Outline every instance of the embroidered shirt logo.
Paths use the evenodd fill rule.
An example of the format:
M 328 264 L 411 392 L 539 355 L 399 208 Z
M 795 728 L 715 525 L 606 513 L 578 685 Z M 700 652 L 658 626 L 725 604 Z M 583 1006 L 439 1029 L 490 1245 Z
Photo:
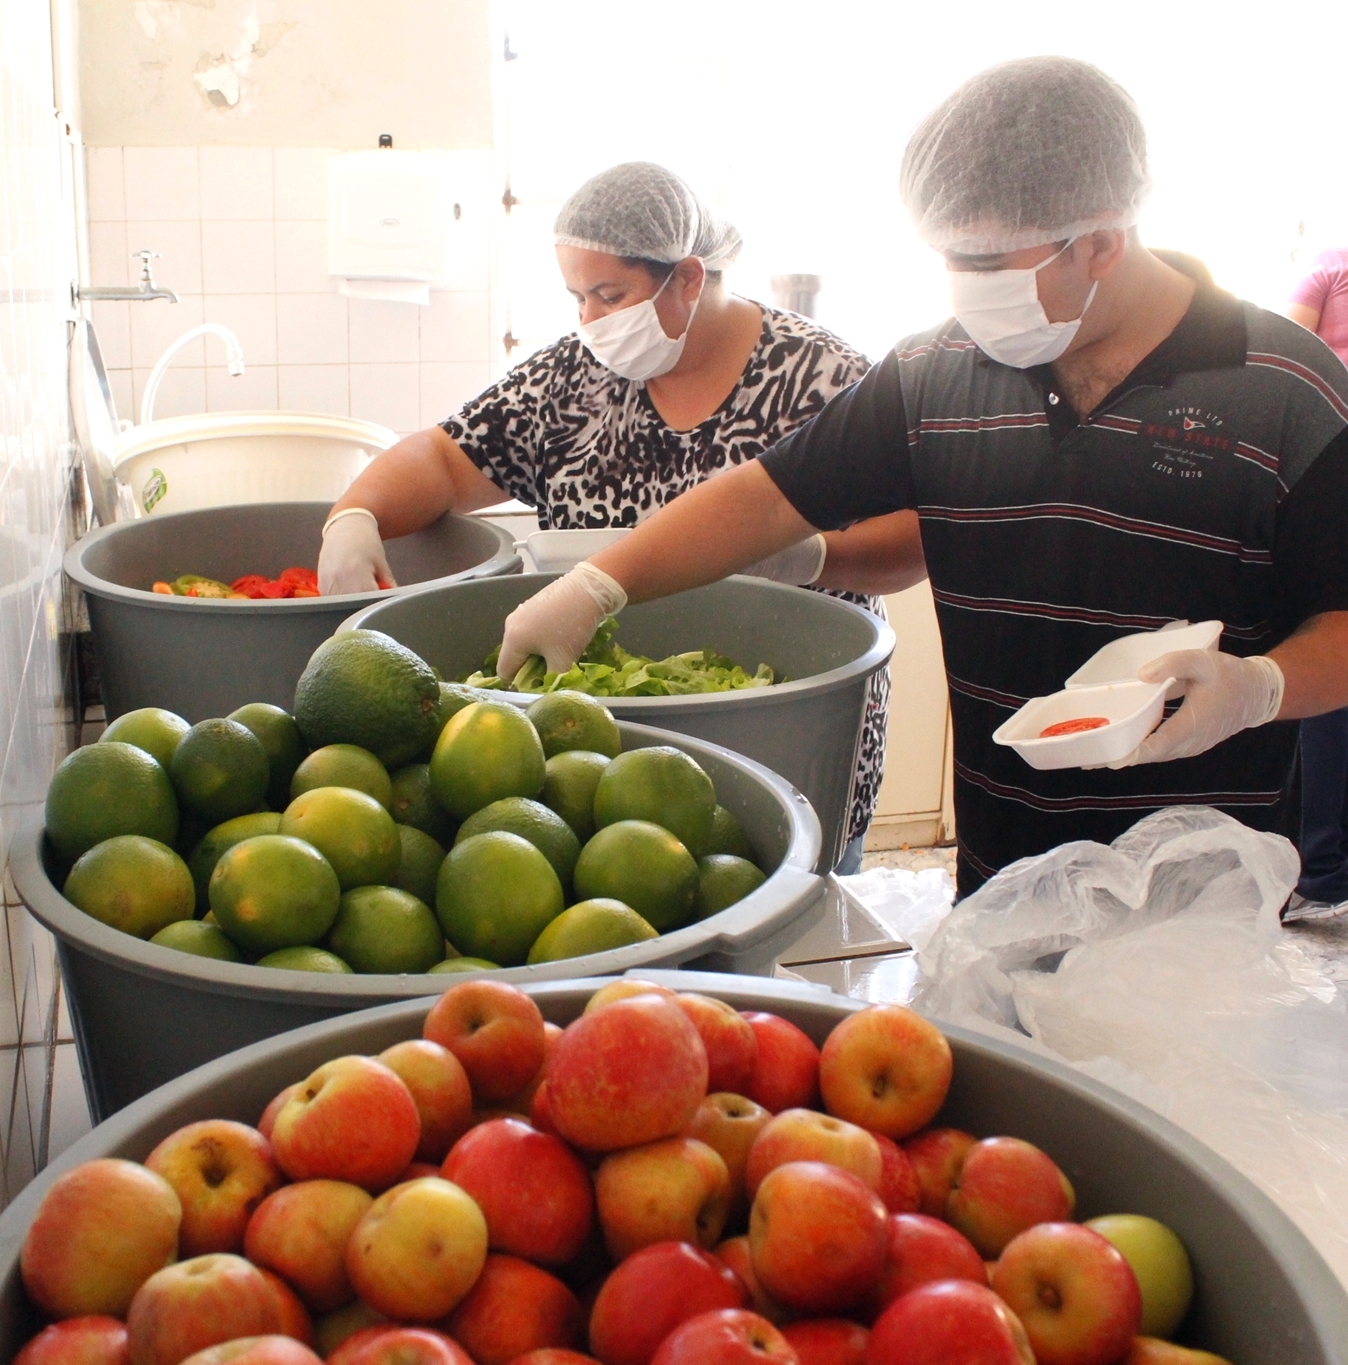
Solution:
M 1186 432 L 1189 431 L 1206 428 L 1207 423 L 1185 416 L 1183 419 L 1183 428 Z
M 1164 420 L 1142 423 L 1140 434 L 1152 442 L 1152 471 L 1185 480 L 1201 480 L 1204 476 L 1204 467 L 1216 456 L 1231 451 L 1236 443 L 1221 431 L 1224 419 L 1213 413 L 1190 405 L 1167 410 Z

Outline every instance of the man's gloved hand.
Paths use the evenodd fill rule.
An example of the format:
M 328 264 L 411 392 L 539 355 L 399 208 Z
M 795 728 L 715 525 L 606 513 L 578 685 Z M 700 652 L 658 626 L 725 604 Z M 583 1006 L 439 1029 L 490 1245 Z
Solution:
M 497 666 L 498 677 L 511 680 L 531 655 L 542 655 L 548 672 L 562 672 L 570 668 L 582 654 L 605 617 L 619 612 L 628 600 L 622 586 L 586 560 L 518 606 L 507 618 Z
M 372 512 L 363 508 L 349 508 L 330 517 L 323 529 L 318 566 L 319 590 L 323 596 L 365 592 L 398 586 L 386 560 L 377 520 Z
M 823 571 L 827 552 L 823 533 L 816 534 L 740 570 L 741 574 L 758 577 L 781 583 L 806 586 L 814 583 Z
M 1143 682 L 1159 682 L 1171 676 L 1186 686 L 1182 706 L 1145 739 L 1131 755 L 1108 766 L 1118 768 L 1197 756 L 1244 729 L 1260 726 L 1276 718 L 1282 703 L 1285 679 L 1277 663 L 1264 655 L 1245 658 L 1208 650 L 1183 650 L 1167 654 L 1140 669 L 1138 676 Z

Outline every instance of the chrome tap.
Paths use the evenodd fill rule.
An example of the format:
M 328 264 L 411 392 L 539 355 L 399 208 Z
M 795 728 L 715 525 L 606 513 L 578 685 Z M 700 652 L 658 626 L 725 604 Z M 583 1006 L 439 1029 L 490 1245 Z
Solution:
M 141 269 L 138 288 L 118 286 L 106 287 L 91 287 L 77 286 L 74 291 L 76 301 L 144 301 L 165 298 L 171 303 L 178 303 L 178 296 L 173 291 L 156 287 L 150 262 L 160 254 L 147 249 L 143 249 L 132 256 L 141 259 Z

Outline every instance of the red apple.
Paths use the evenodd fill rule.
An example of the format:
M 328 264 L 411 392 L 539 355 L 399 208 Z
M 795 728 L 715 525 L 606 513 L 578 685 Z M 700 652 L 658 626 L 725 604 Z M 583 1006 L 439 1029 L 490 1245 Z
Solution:
M 484 979 L 472 979 L 450 988 L 432 1007 L 423 1025 L 423 1036 L 453 1052 L 467 1073 L 476 1103 L 504 1100 L 519 1093 L 539 1071 L 546 1053 L 544 1022 L 535 1002 L 517 987 Z
M 434 1322 L 452 1311 L 477 1280 L 487 1254 L 487 1225 L 478 1205 L 458 1186 L 437 1177 L 399 1184 L 375 1200 L 353 1232 L 346 1249 L 346 1271 L 359 1297 L 390 1319 L 407 1322 Z
M 820 1053 L 820 1086 L 826 1109 L 835 1116 L 895 1139 L 907 1137 L 925 1126 L 941 1108 L 950 1085 L 953 1064 L 950 1046 L 938 1027 L 901 1005 L 873 1005 L 845 1018 L 833 1028 Z
M 281 1334 L 282 1307 L 272 1286 L 258 1269 L 239 1256 L 220 1253 L 197 1257 L 166 1267 L 147 1279 L 134 1296 L 127 1314 L 128 1341 L 133 1365 L 176 1365 L 198 1351 L 243 1337 Z
M 750 1246 L 753 1268 L 764 1290 L 783 1303 L 803 1312 L 830 1314 L 859 1306 L 871 1295 L 883 1271 L 887 1242 L 887 1214 L 877 1194 L 856 1175 L 823 1162 L 790 1162 L 769 1172 L 759 1188 L 750 1215 Z
M 1232 1365 L 1227 1359 L 1205 1351 L 1182 1347 L 1171 1342 L 1151 1337 L 1139 1336 L 1134 1341 L 1127 1355 L 1122 1358 L 1118 1365 Z
M 686 1128 L 706 1093 L 708 1067 L 706 1051 L 699 1034 L 676 1003 L 650 994 L 626 997 L 582 1017 L 567 1026 L 553 1053 L 545 1085 L 548 1115 L 563 1139 L 591 1151 L 612 1151 L 675 1136 Z
M 955 1365 L 958 1361 L 984 1365 L 1037 1365 L 1023 1325 L 1002 1300 L 988 1288 L 962 1279 L 925 1284 L 898 1299 L 875 1321 L 868 1346 L 867 1365 Z
M 589 1320 L 589 1348 L 606 1365 L 647 1365 L 661 1341 L 686 1319 L 714 1309 L 744 1307 L 746 1300 L 745 1290 L 734 1272 L 714 1256 L 685 1242 L 665 1242 L 642 1248 L 620 1264 L 605 1280 L 595 1301 Z
M 555 1136 L 558 1135 L 551 1117 L 548 1093 L 548 1086 L 546 1076 L 536 1088 L 530 1103 L 528 1118 L 531 1125 L 538 1131 Z
M 757 1059 L 758 1044 L 753 1028 L 732 1006 L 718 999 L 695 993 L 679 993 L 674 1000 L 698 1030 L 707 1052 L 709 1068 L 708 1089 L 713 1092 L 741 1093 L 751 1080 Z
M 418 1160 L 428 1163 L 440 1163 L 456 1140 L 467 1130 L 473 1106 L 473 1096 L 467 1074 L 455 1055 L 439 1044 L 423 1039 L 411 1039 L 396 1044 L 381 1053 L 378 1059 L 403 1080 L 414 1100 L 421 1123 L 421 1137 L 416 1153 Z
M 796 1108 L 782 1111 L 765 1125 L 749 1150 L 745 1170 L 745 1184 L 748 1197 L 752 1200 L 766 1175 L 775 1168 L 792 1161 L 824 1162 L 857 1175 L 870 1189 L 878 1191 L 883 1171 L 883 1159 L 875 1138 L 868 1132 L 846 1121 L 812 1110 Z
M 1038 1223 L 1070 1220 L 1075 1204 L 1074 1192 L 1065 1175 L 1042 1150 L 1025 1141 L 1009 1137 L 996 1137 L 983 1140 L 968 1150 L 947 1201 L 945 1216 L 987 1258 L 997 1258 L 1014 1236 Z
M 863 1326 L 846 1319 L 831 1318 L 806 1320 L 791 1324 L 782 1329 L 782 1335 L 798 1357 L 799 1365 L 865 1365 L 869 1333 Z
M 882 1309 L 902 1295 L 923 1284 L 945 1280 L 961 1279 L 987 1286 L 988 1276 L 983 1260 L 970 1242 L 947 1223 L 919 1214 L 895 1214 L 888 1218 L 886 1261 L 876 1296 L 877 1306 Z
M 339 1346 L 356 1334 L 370 1327 L 387 1325 L 386 1318 L 358 1299 L 354 1299 L 343 1307 L 317 1319 L 314 1324 L 315 1334 L 315 1350 L 327 1360 Z
M 90 1315 L 67 1319 L 47 1327 L 30 1340 L 13 1359 L 12 1365 L 130 1365 L 126 1326 L 122 1322 L 104 1315 Z
M 262 1200 L 282 1183 L 282 1174 L 274 1159 L 270 1143 L 257 1129 L 219 1118 L 190 1124 L 169 1135 L 146 1157 L 145 1166 L 165 1178 L 178 1195 L 183 1211 L 179 1235 L 179 1254 L 185 1258 L 218 1251 L 232 1252 L 242 1250 L 244 1231 L 251 1216 Z
M 745 1186 L 745 1169 L 749 1151 L 755 1139 L 772 1117 L 766 1109 L 741 1095 L 730 1093 L 716 1093 L 706 1096 L 683 1135 L 703 1141 L 719 1153 L 726 1165 L 730 1179 L 729 1219 L 734 1220 L 747 1211 L 749 1201 Z
M 654 994 L 673 1000 L 677 993 L 667 986 L 633 977 L 624 977 L 607 983 L 596 991 L 587 1002 L 583 1013 L 590 1014 L 617 1001 L 639 995 Z
M 1143 1305 L 1136 1277 L 1122 1253 L 1101 1235 L 1077 1223 L 1041 1223 L 1017 1235 L 1002 1251 L 992 1278 L 992 1288 L 1022 1320 L 1038 1365 L 1113 1365 L 1125 1354 L 1139 1330 Z
M 580 1305 L 573 1293 L 557 1278 L 524 1260 L 509 1255 L 489 1255 L 476 1282 L 445 1325 L 451 1336 L 464 1347 L 476 1365 L 505 1365 L 526 1352 L 546 1347 L 569 1348 L 580 1343 L 584 1326 Z
M 277 1114 L 272 1135 L 274 1154 L 283 1171 L 294 1181 L 324 1179 L 344 1181 L 376 1193 L 392 1184 L 415 1156 L 420 1140 L 420 1120 L 414 1098 L 405 1083 L 384 1064 L 363 1056 L 345 1056 L 326 1063 L 313 1072 Z
M 186 1359 L 181 1365 L 320 1365 L 319 1357 L 308 1347 L 285 1335 L 270 1334 L 236 1339 L 201 1350 Z
M 653 1357 L 651 1365 L 761 1365 L 765 1362 L 777 1361 L 785 1365 L 800 1365 L 799 1359 L 779 1330 L 759 1315 L 742 1309 L 726 1309 L 702 1314 L 687 1321 L 666 1338 Z
M 666 1241 L 689 1242 L 709 1249 L 720 1240 L 729 1206 L 730 1180 L 724 1161 L 710 1146 L 695 1139 L 675 1137 L 608 1155 L 597 1170 L 594 1182 L 597 1214 L 610 1255 L 619 1261 L 643 1247 Z
M 904 1150 L 891 1139 L 879 1134 L 872 1134 L 879 1147 L 882 1161 L 882 1172 L 878 1191 L 890 1214 L 917 1212 L 921 1205 L 921 1189 L 916 1170 Z
M 757 1056 L 752 1076 L 742 1093 L 774 1114 L 790 1108 L 809 1108 L 819 1100 L 819 1049 L 803 1031 L 780 1016 L 765 1012 L 745 1012 L 744 1016 L 753 1029 L 757 1044 Z
M 475 1365 L 461 1346 L 442 1333 L 425 1327 L 413 1328 L 388 1325 L 370 1327 L 354 1333 L 327 1357 L 328 1365 Z
M 31 1301 L 52 1318 L 104 1315 L 122 1318 L 139 1287 L 153 1274 L 175 1259 L 182 1211 L 177 1194 L 165 1179 L 138 1164 L 118 1159 L 98 1159 L 81 1164 L 57 1179 L 47 1192 L 24 1239 L 20 1257 L 22 1279 Z
M 275 1271 L 294 1287 L 308 1308 L 318 1313 L 328 1313 L 349 1302 L 355 1295 L 345 1269 L 345 1249 L 353 1231 L 373 1202 L 369 1192 L 342 1181 L 304 1181 L 278 1190 L 264 1200 L 251 1219 L 245 1233 L 244 1252 L 251 1262 Z
M 545 1039 L 544 1044 L 545 1049 L 543 1062 L 528 1085 L 517 1094 L 502 1102 L 505 1107 L 518 1112 L 527 1117 L 530 1112 L 534 1096 L 546 1075 L 549 1061 L 557 1041 L 561 1036 L 563 1031 L 561 1027 L 549 1021 L 544 1022 Z
M 309 1312 L 291 1286 L 280 1276 L 270 1269 L 258 1266 L 258 1271 L 271 1287 L 277 1299 L 280 1315 L 279 1334 L 290 1337 L 309 1347 L 314 1346 L 314 1328 Z
M 287 1086 L 270 1101 L 264 1110 L 257 1124 L 258 1131 L 270 1141 L 276 1116 L 284 1105 L 300 1086 L 300 1081 Z
M 738 1278 L 749 1296 L 748 1307 L 779 1327 L 795 1319 L 797 1315 L 790 1309 L 773 1298 L 763 1289 L 753 1268 L 749 1236 L 743 1235 L 725 1240 L 715 1248 L 715 1254 Z
M 458 1141 L 445 1160 L 440 1174 L 466 1191 L 476 1201 L 486 1218 L 490 1249 L 551 1265 L 564 1265 L 579 1253 L 594 1222 L 594 1195 L 589 1173 L 576 1155 L 557 1137 L 541 1133 L 519 1118 L 496 1119 L 473 1128 Z
M 517 1357 L 510 1365 L 602 1365 L 592 1357 L 568 1349 L 544 1348 L 536 1351 L 531 1351 Z
M 921 1192 L 920 1212 L 932 1217 L 941 1218 L 945 1216 L 947 1200 L 968 1152 L 979 1140 L 971 1134 L 954 1128 L 945 1127 L 927 1129 L 906 1140 L 902 1146 L 915 1170 Z

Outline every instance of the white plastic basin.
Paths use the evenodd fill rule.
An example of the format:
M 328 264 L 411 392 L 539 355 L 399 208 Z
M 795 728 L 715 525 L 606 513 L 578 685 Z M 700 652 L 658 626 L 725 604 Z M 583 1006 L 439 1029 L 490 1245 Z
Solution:
M 1031 767 L 1041 770 L 1105 765 L 1128 756 L 1160 721 L 1171 678 L 1155 684 L 1133 681 L 1111 685 L 1065 689 L 1046 697 L 1032 698 L 992 734 L 994 742 L 1013 748 Z M 1057 723 L 1090 717 L 1104 717 L 1107 725 L 1086 731 L 1042 738 L 1041 731 Z

